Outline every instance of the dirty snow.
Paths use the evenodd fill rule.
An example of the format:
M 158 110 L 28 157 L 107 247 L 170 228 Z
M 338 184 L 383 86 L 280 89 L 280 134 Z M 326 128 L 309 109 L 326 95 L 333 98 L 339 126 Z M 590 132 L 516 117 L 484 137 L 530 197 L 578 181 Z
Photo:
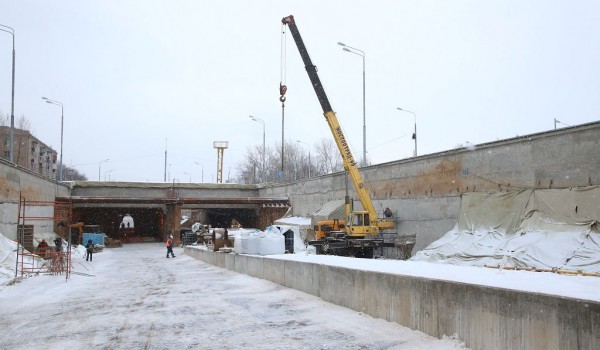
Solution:
M 182 248 L 175 248 L 176 259 L 166 259 L 164 243 L 144 243 L 109 249 L 94 255 L 94 262 L 86 262 L 81 250 L 73 258 L 74 274 L 67 282 L 63 276 L 44 275 L 27 278 L 15 284 L 0 286 L 0 301 L 4 307 L 0 319 L 0 349 L 302 349 L 464 349 L 461 342 L 451 336 L 440 340 L 398 325 L 325 302 L 319 298 L 269 282 L 209 265 L 182 254 Z

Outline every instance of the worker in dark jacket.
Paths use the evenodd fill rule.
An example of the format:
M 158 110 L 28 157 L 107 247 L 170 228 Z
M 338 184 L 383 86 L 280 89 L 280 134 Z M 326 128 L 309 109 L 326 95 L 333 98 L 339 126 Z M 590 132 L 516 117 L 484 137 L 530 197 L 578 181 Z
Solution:
M 167 252 L 166 258 L 169 258 L 169 254 L 171 254 L 171 257 L 174 258 L 175 256 L 173 252 L 173 236 L 171 235 L 169 235 L 169 237 L 166 242 Z
M 86 261 L 92 261 L 93 252 L 94 246 L 93 241 L 90 239 L 89 239 L 86 246 Z
M 385 217 L 387 218 L 391 218 L 393 215 L 393 214 L 389 207 L 386 207 L 385 211 L 384 212 Z
M 55 247 L 56 252 L 62 252 L 62 243 L 63 241 L 61 237 L 57 237 L 54 241 Z

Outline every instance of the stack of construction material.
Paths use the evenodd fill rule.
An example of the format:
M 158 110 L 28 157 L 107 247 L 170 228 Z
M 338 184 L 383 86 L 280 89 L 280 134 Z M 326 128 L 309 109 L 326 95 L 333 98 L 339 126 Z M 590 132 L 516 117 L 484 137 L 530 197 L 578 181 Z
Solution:
M 266 232 L 263 232 L 259 234 L 243 234 L 237 237 L 234 242 L 234 251 L 239 254 L 260 255 L 268 255 L 285 254 L 285 240 L 284 235 Z

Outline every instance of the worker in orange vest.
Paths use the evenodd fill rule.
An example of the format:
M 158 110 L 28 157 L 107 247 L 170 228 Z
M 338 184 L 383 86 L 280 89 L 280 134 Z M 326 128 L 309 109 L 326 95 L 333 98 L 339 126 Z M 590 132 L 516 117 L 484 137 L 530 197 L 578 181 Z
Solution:
M 167 252 L 166 258 L 169 258 L 169 255 L 170 253 L 173 259 L 175 256 L 173 252 L 173 247 L 172 249 L 173 243 L 173 236 L 171 235 L 169 235 L 169 237 L 166 242 Z

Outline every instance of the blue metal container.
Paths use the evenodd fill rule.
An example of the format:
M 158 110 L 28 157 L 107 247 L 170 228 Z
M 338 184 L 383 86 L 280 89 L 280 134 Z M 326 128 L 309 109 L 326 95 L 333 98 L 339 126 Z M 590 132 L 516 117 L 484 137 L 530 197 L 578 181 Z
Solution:
M 92 240 L 93 244 L 96 245 L 100 245 L 104 246 L 105 244 L 105 237 L 103 233 L 83 233 L 83 240 L 82 245 L 87 245 L 88 240 Z

